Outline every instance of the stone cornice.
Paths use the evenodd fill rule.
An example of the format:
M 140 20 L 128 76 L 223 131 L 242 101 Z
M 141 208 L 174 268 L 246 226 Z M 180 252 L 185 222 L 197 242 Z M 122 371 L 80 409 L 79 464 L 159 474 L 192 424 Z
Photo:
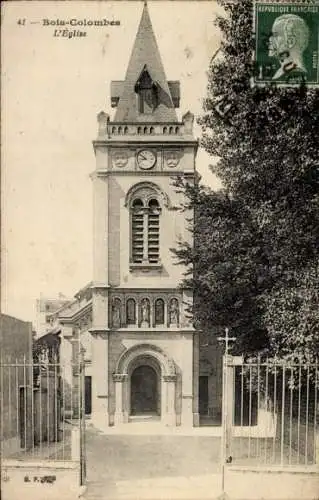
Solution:
M 124 293 L 133 292 L 139 293 L 142 292 L 147 294 L 150 293 L 154 293 L 158 292 L 162 293 L 165 292 L 172 293 L 176 295 L 180 295 L 186 290 L 193 290 L 188 287 L 177 287 L 172 284 L 172 286 L 160 286 L 152 287 L 148 285 L 145 291 L 145 286 L 141 285 L 140 287 L 135 286 L 125 285 L 114 287 L 110 286 L 110 293 L 113 292 L 119 293 L 123 290 Z
M 171 121 L 173 122 L 166 121 L 168 122 L 156 121 L 152 120 L 148 121 L 129 121 L 125 122 L 121 121 L 117 121 L 109 120 L 108 124 L 111 126 L 115 125 L 116 126 L 132 125 L 137 126 L 135 125 L 142 126 L 156 125 L 165 126 L 180 126 L 184 125 L 184 121 Z
M 123 374 L 113 373 L 112 378 L 113 376 L 113 381 L 116 382 L 121 382 L 121 383 L 127 380 L 128 379 L 128 375 L 127 374 Z
M 59 320 L 62 325 L 64 324 L 73 323 L 92 310 L 92 299 L 90 299 L 86 304 L 75 311 L 73 315 L 62 317 L 64 316 L 59 317 Z
M 160 136 L 151 136 L 146 136 L 137 138 L 128 136 L 124 136 L 109 138 L 106 137 L 103 139 L 100 138 L 92 141 L 94 149 L 94 151 L 97 147 L 115 145 L 113 146 L 121 145 L 123 148 L 123 145 L 128 146 L 133 144 L 138 145 L 145 146 L 145 144 L 156 145 L 171 146 L 173 145 L 177 147 L 182 145 L 185 146 L 191 146 L 197 149 L 199 146 L 199 140 L 191 137 L 182 137 L 176 138 L 176 136 L 171 138 Z
M 195 177 L 195 170 L 186 172 L 181 170 L 167 171 L 150 171 L 144 172 L 136 170 L 130 170 L 132 171 L 124 170 L 126 171 L 120 170 L 112 170 L 103 169 L 97 170 L 89 174 L 91 179 L 102 177 L 106 177 L 114 175 L 119 176 L 125 176 L 150 177 L 154 176 L 155 177 L 176 177 L 180 176 L 187 177 Z
M 93 282 L 91 286 L 91 289 L 94 290 L 103 289 L 107 289 L 111 287 L 109 285 L 105 283 Z
M 163 375 L 163 381 L 166 382 L 176 382 L 177 378 L 177 376 L 175 375 Z
M 110 333 L 133 333 L 136 335 L 164 334 L 183 334 L 181 335 L 197 333 L 193 327 L 163 327 L 149 327 L 151 328 L 137 327 L 133 328 L 129 327 L 118 328 L 114 329 L 110 328 Z
M 93 337 L 97 337 L 99 336 L 103 338 L 107 339 L 110 332 L 110 329 L 106 327 L 90 327 L 88 331 Z

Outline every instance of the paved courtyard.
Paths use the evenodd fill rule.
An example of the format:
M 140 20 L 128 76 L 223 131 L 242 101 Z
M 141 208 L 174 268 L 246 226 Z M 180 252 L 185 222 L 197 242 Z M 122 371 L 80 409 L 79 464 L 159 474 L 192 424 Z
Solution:
M 91 427 L 87 428 L 87 476 L 88 482 L 85 497 L 88 500 L 144 499 L 151 500 L 195 499 L 216 498 L 220 493 L 221 480 L 219 470 L 220 438 L 201 435 L 188 436 L 176 434 L 156 435 L 148 432 L 148 422 L 143 427 L 144 434 L 136 433 L 123 435 L 117 434 L 105 434 Z

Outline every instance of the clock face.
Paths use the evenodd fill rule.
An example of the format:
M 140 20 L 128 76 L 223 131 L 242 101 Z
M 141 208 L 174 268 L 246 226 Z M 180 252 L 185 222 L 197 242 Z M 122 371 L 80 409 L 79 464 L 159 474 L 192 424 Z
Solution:
M 155 165 L 156 161 L 156 156 L 154 152 L 149 150 L 143 150 L 138 152 L 137 157 L 137 162 L 140 168 L 145 169 L 150 169 Z

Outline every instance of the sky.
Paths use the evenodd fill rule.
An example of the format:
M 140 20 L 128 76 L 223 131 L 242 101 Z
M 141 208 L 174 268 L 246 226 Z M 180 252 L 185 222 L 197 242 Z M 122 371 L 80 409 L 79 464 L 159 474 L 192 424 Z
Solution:
M 2 149 L 1 210 L 2 214 L 1 241 L 1 300 L 2 312 L 27 321 L 35 321 L 35 304 L 41 294 L 46 297 L 56 297 L 60 292 L 70 298 L 92 279 L 92 189 L 89 174 L 96 168 L 92 142 L 97 136 L 97 115 L 102 109 L 113 117 L 114 111 L 110 106 L 110 80 L 123 80 L 143 7 L 143 1 L 18 1 L 2 2 L 2 39 L 1 48 L 2 70 Z M 167 78 L 181 81 L 181 105 L 178 111 L 179 117 L 190 109 L 197 117 L 201 112 L 207 84 L 207 71 L 210 59 L 220 45 L 220 35 L 213 23 L 218 7 L 215 1 L 184 0 L 149 0 L 148 7 Z M 86 36 L 69 38 L 57 36 L 63 27 L 50 23 L 70 19 L 120 21 L 120 25 L 77 27 L 71 29 L 86 31 Z M 208 168 L 213 159 L 200 149 L 197 158 L 197 168 L 206 184 L 215 187 L 220 186 Z M 200 137 L 200 128 L 195 126 L 195 134 Z

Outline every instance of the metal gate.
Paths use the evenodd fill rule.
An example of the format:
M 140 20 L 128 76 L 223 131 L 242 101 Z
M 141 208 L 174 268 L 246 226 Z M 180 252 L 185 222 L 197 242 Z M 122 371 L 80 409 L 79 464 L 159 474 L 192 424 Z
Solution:
M 62 462 L 78 467 L 80 485 L 84 485 L 86 477 L 85 414 L 85 362 L 81 351 L 76 362 L 70 363 L 61 363 L 57 354 L 52 352 L 48 349 L 42 348 L 32 362 L 25 358 L 13 360 L 9 358 L 0 358 L 1 446 L 1 456 L 3 461 L 15 459 L 31 464 L 39 460 L 42 464 Z
M 226 353 L 223 358 L 223 397 L 222 422 L 221 460 L 223 479 L 223 493 L 225 489 L 225 469 L 231 465 L 261 467 L 278 466 L 282 467 L 297 466 L 311 466 L 319 463 L 319 435 L 318 414 L 319 372 L 318 361 L 307 363 L 300 361 L 289 362 L 276 359 L 263 359 L 259 357 L 249 360 Z

